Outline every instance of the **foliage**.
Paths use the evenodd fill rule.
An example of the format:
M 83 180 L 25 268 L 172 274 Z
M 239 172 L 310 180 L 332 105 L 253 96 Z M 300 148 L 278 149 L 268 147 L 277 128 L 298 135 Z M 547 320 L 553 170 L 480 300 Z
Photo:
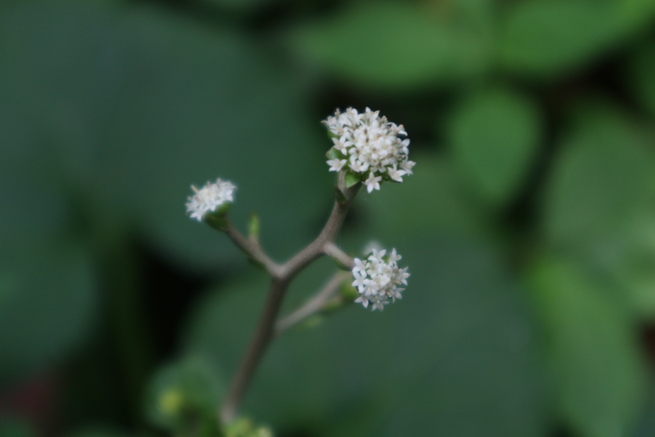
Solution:
M 400 247 L 413 277 L 401 303 L 380 314 L 349 307 L 286 334 L 273 344 L 245 402 L 248 417 L 233 433 L 254 434 L 264 422 L 279 435 L 346 436 L 434 435 L 472 437 L 653 436 L 652 332 L 655 325 L 655 3 L 649 0 L 521 0 L 509 2 L 478 0 L 365 1 L 213 0 L 142 2 L 122 0 L 87 2 L 30 0 L 0 4 L 0 344 L 0 403 L 13 413 L 0 421 L 0 433 L 28 437 L 49 429 L 54 415 L 64 435 L 147 435 L 155 428 L 182 433 L 194 427 L 219 436 L 211 417 L 251 333 L 263 300 L 261 272 L 245 263 L 227 239 L 184 217 L 184 203 L 190 187 L 223 176 L 240 186 L 230 213 L 236 226 L 244 228 L 256 210 L 255 228 L 265 247 L 281 260 L 313 238 L 325 219 L 333 194 L 325 154 L 332 144 L 320 122 L 337 107 L 380 110 L 408 131 L 415 174 L 400 185 L 359 197 L 339 244 L 358 254 L 366 242 L 361 235 L 378 235 L 388 247 Z M 318 264 L 294 282 L 286 309 L 304 300 L 327 279 L 328 264 Z M 45 376 L 57 380 L 55 396 L 40 396 L 46 411 L 23 408 L 20 400 L 32 382 Z M 190 415 L 161 415 L 183 405 Z

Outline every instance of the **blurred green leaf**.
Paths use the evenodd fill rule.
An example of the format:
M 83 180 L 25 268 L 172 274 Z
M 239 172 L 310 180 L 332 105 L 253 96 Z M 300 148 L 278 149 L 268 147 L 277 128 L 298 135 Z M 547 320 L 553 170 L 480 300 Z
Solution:
M 557 245 L 585 250 L 592 248 L 604 237 L 621 233 L 631 226 L 636 218 L 646 210 L 653 188 L 652 170 L 654 162 L 652 154 L 645 146 L 645 137 L 629 123 L 609 112 L 587 112 L 583 113 L 577 126 L 565 137 L 551 175 L 545 198 L 545 228 L 549 239 Z
M 6 386 L 49 364 L 60 362 L 65 355 L 88 335 L 96 308 L 96 286 L 89 252 L 79 245 L 56 242 L 42 242 L 38 245 L 24 245 L 4 248 L 9 250 L 0 255 L 0 276 L 4 290 L 0 292 L 0 348 L 2 355 L 0 362 L 0 386 Z
M 630 86 L 636 99 L 643 105 L 646 110 L 650 112 L 651 116 L 655 117 L 655 80 L 652 79 L 655 77 L 655 41 L 640 48 L 633 56 L 629 65 L 630 68 L 628 77 Z
M 638 317 L 652 318 L 655 313 L 655 217 L 652 201 L 655 196 L 655 180 L 652 175 L 655 168 L 655 157 L 650 149 L 648 136 L 641 127 L 597 103 L 593 103 L 581 111 L 575 127 L 565 138 L 551 176 L 545 201 L 545 227 L 551 243 L 573 256 L 579 265 L 601 276 L 619 294 Z
M 328 317 L 317 330 L 292 330 L 273 344 L 257 374 L 243 409 L 255 417 L 265 418 L 279 431 L 293 431 L 295 426 L 322 430 L 323 435 L 355 436 L 368 435 L 395 436 L 408 434 L 431 435 L 436 428 L 444 435 L 468 437 L 528 437 L 545 435 L 540 372 L 537 362 L 532 328 L 518 290 L 493 253 L 474 244 L 452 239 L 426 236 L 406 241 L 399 249 L 404 257 L 400 264 L 409 266 L 412 276 L 403 300 L 388 307 L 383 313 L 367 311 L 357 305 Z M 244 350 L 263 302 L 266 282 L 262 279 L 232 284 L 199 304 L 189 332 L 188 348 L 203 352 L 228 369 L 233 369 Z M 320 267 L 300 281 L 319 285 L 325 278 Z M 312 286 L 298 287 L 309 293 Z
M 505 90 L 485 90 L 471 96 L 460 105 L 452 117 L 449 132 L 453 156 L 462 173 L 485 201 L 493 205 L 505 203 L 520 188 L 520 184 L 527 173 L 540 137 L 540 118 L 538 110 L 534 103 L 520 94 Z
M 486 35 L 477 33 L 459 24 L 448 15 L 400 2 L 375 2 L 352 5 L 338 14 L 294 31 L 292 43 L 300 55 L 355 84 L 367 87 L 397 87 L 404 88 L 459 79 L 477 74 L 486 67 L 488 52 Z
M 152 423 L 170 431 L 183 432 L 194 429 L 203 431 L 200 435 L 208 437 L 221 435 L 218 426 L 218 419 L 216 411 L 220 399 L 224 394 L 224 385 L 222 377 L 218 375 L 217 367 L 198 356 L 191 355 L 181 359 L 160 369 L 151 382 L 147 397 L 146 405 L 148 418 Z
M 583 65 L 607 47 L 615 32 L 616 20 L 613 2 L 600 2 L 593 0 L 538 0 L 517 2 L 509 10 L 501 32 L 500 53 L 504 65 L 513 71 L 542 75 L 554 75 Z
M 245 224 L 249 213 L 257 210 L 262 220 L 262 242 L 285 257 L 315 234 L 312 224 L 331 195 L 323 157 L 330 144 L 327 139 L 322 146 L 312 127 L 318 122 L 307 116 L 297 82 L 269 60 L 268 55 L 241 36 L 223 31 L 207 32 L 173 16 L 145 7 L 125 16 L 105 5 L 70 2 L 32 2 L 10 8 L 0 21 L 3 37 L 0 42 L 2 77 L 0 113 L 16 113 L 11 122 L 39 135 L 25 139 L 38 155 L 48 156 L 69 188 L 74 186 L 86 203 L 93 203 L 97 216 L 126 219 L 140 227 L 147 239 L 172 257 L 194 268 L 212 268 L 221 260 L 229 262 L 241 257 L 228 241 L 185 217 L 184 200 L 191 194 L 190 186 L 220 177 L 232 180 L 239 188 L 232 212 L 236 225 Z M 9 138 L 10 157 L 20 153 L 23 130 Z M 43 136 L 46 144 L 34 143 Z
M 634 434 L 634 437 L 649 437 L 655 434 L 655 385 L 652 381 L 649 385 L 649 390 L 648 399 L 646 407 L 642 413 L 641 418 Z
M 538 263 L 528 275 L 536 310 L 541 318 L 546 337 L 546 354 L 550 363 L 555 383 L 559 412 L 570 423 L 580 436 L 597 437 L 608 437 L 624 434 L 631 428 L 641 407 L 645 379 L 644 366 L 636 339 L 636 330 L 624 306 L 611 296 L 602 282 L 594 280 L 563 260 L 545 259 Z
M 360 201 L 353 212 L 356 217 L 359 213 L 357 208 L 362 208 L 364 218 L 370 218 L 366 235 L 356 232 L 363 240 L 357 242 L 360 246 L 365 244 L 372 239 L 379 239 L 383 241 L 395 241 L 442 231 L 479 234 L 485 231 L 487 227 L 485 214 L 479 203 L 469 196 L 449 160 L 424 153 L 417 155 L 411 155 L 411 159 L 417 162 L 413 175 L 405 178 L 403 184 L 386 184 L 382 190 L 369 194 L 360 193 Z

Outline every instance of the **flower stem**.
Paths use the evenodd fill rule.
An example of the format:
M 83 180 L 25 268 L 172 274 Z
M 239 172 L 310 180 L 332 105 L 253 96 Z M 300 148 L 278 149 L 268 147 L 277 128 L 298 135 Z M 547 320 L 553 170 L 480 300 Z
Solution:
M 258 244 L 244 237 L 229 222 L 225 231 L 235 244 L 239 247 L 249 256 L 264 266 L 271 279 L 268 295 L 252 340 L 230 386 L 228 393 L 219 411 L 219 416 L 222 423 L 227 424 L 234 420 L 243 397 L 268 345 L 274 336 L 277 317 L 285 294 L 292 279 L 304 268 L 317 258 L 333 250 L 333 241 L 341 228 L 351 204 L 359 189 L 360 183 L 347 189 L 339 182 L 340 188 L 343 194 L 343 198 L 335 202 L 331 213 L 323 229 L 315 240 L 284 264 L 279 266 L 269 258 Z

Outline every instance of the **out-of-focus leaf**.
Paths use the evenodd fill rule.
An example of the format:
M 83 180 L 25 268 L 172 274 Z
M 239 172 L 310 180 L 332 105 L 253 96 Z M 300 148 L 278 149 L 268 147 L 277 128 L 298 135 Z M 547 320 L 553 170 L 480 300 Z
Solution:
M 535 308 L 541 319 L 547 340 L 546 351 L 556 385 L 556 396 L 560 413 L 582 437 L 608 437 L 625 434 L 632 426 L 641 406 L 645 376 L 643 364 L 636 338 L 636 330 L 624 306 L 608 292 L 601 282 L 593 280 L 563 260 L 546 259 L 537 264 L 529 275 Z
M 520 94 L 502 90 L 486 90 L 472 96 L 459 107 L 452 118 L 449 132 L 451 146 L 455 161 L 462 173 L 485 201 L 493 205 L 505 202 L 516 192 L 529 167 L 537 145 L 540 133 L 540 124 L 539 113 L 533 102 Z
M 11 7 L 0 21 L 3 37 L 0 41 L 2 77 L 0 113 L 12 113 L 26 132 L 36 132 L 45 144 L 32 144 L 36 156 L 48 156 L 52 165 L 59 166 L 65 183 L 81 192 L 83 200 L 94 203 L 97 216 L 131 221 L 144 230 L 148 239 L 172 257 L 194 267 L 214 267 L 219 260 L 241 259 L 228 240 L 185 217 L 184 201 L 191 193 L 190 185 L 221 177 L 232 180 L 239 188 L 231 213 L 237 226 L 246 223 L 249 212 L 257 210 L 262 220 L 262 242 L 278 251 L 275 255 L 284 257 L 314 235 L 313 225 L 330 193 L 323 155 L 330 145 L 326 139 L 323 150 L 311 127 L 318 122 L 307 117 L 296 83 L 270 62 L 266 55 L 238 35 L 219 31 L 207 33 L 163 12 L 145 8 L 125 17 L 107 6 L 74 2 L 32 2 Z M 22 129 L 8 147 L 12 152 L 20 146 Z
M 450 161 L 443 158 L 425 154 L 410 156 L 417 163 L 413 175 L 405 177 L 402 184 L 385 184 L 381 190 L 368 194 L 362 191 L 359 202 L 354 209 L 353 215 L 357 217 L 359 207 L 365 213 L 364 218 L 370 218 L 367 235 L 357 232 L 363 240 L 357 242 L 362 245 L 373 239 L 384 241 L 390 241 L 419 236 L 440 230 L 459 233 L 483 233 L 486 227 L 484 211 L 473 198 L 467 196 L 467 190 L 462 185 Z
M 352 436 L 371 435 L 394 436 L 411 434 L 432 435 L 436 428 L 444 435 L 470 437 L 528 437 L 545 435 L 540 372 L 536 359 L 534 334 L 519 292 L 494 253 L 471 243 L 451 239 L 424 237 L 406 241 L 399 250 L 403 257 L 400 264 L 409 266 L 411 276 L 403 300 L 391 305 L 381 313 L 368 311 L 357 305 L 328 317 L 316 330 L 293 330 L 275 341 L 258 371 L 244 406 L 244 412 L 267 422 L 279 431 L 299 426 L 320 429 L 326 435 Z M 199 305 L 190 330 L 188 348 L 202 351 L 232 369 L 242 354 L 264 300 L 265 280 L 237 283 Z M 325 278 L 320 275 L 310 283 L 319 283 Z
M 4 386 L 48 364 L 60 361 L 64 355 L 83 340 L 91 327 L 96 303 L 95 283 L 89 253 L 82 247 L 70 244 L 42 242 L 38 245 L 21 245 L 7 248 L 0 256 L 0 277 L 5 288 L 0 299 L 0 348 L 2 355 L 0 362 L 0 386 Z
M 655 160 L 647 145 L 647 137 L 637 127 L 606 110 L 583 111 L 577 126 L 565 139 L 554 167 L 545 201 L 545 229 L 550 242 L 573 256 L 580 265 L 601 274 L 624 299 L 624 303 L 631 307 L 636 315 L 649 318 L 655 316 L 655 224 L 655 213 L 651 202 L 655 195 L 655 180 L 652 175 L 655 168 Z
M 644 107 L 649 111 L 652 116 L 655 116 L 655 80 L 652 79 L 655 77 L 655 42 L 643 47 L 633 55 L 630 65 L 629 77 L 631 88 L 636 99 L 641 102 Z
M 473 31 L 457 22 L 457 13 L 442 14 L 437 10 L 427 9 L 422 11 L 419 7 L 399 2 L 375 2 L 354 5 L 331 17 L 297 30 L 293 35 L 292 43 L 300 55 L 353 83 L 369 87 L 398 87 L 405 88 L 432 83 L 437 83 L 474 75 L 486 68 L 488 52 L 488 38 L 486 34 Z
M 653 167 L 653 157 L 646 147 L 644 137 L 628 123 L 610 113 L 584 113 L 575 129 L 565 137 L 551 176 L 545 200 L 545 225 L 547 234 L 551 241 L 560 246 L 588 248 L 598 243 L 599 239 L 625 231 L 646 208 L 653 189 L 652 171 Z
M 617 23 L 613 2 L 601 2 L 590 0 L 539 0 L 531 1 L 517 2 L 508 12 L 501 34 L 500 52 L 503 63 L 510 70 L 540 75 L 554 75 L 582 65 L 604 50 L 615 34 Z
M 187 356 L 159 370 L 151 382 L 146 401 L 146 409 L 149 420 L 155 425 L 177 433 L 199 428 L 203 429 L 207 437 L 220 435 L 218 425 L 216 409 L 220 399 L 224 394 L 224 384 L 215 364 L 208 362 L 199 356 Z
M 655 434 L 655 387 L 652 381 L 649 387 L 649 393 L 646 407 L 641 415 L 641 419 L 636 429 L 635 437 L 649 437 Z

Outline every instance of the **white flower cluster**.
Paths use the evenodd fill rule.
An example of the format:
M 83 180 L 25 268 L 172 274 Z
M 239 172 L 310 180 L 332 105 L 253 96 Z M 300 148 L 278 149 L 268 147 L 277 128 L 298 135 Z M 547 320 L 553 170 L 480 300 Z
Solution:
M 227 203 L 232 203 L 234 199 L 234 193 L 236 186 L 228 181 L 223 181 L 219 178 L 215 183 L 206 182 L 208 183 L 199 190 L 194 185 L 192 188 L 195 194 L 188 197 L 186 205 L 187 211 L 191 218 L 195 219 L 199 222 L 203 220 L 205 215 L 210 212 L 214 212 L 219 207 Z
M 352 285 L 357 288 L 360 295 L 354 302 L 361 303 L 366 309 L 371 302 L 372 306 L 372 310 L 378 310 L 382 311 L 385 305 L 402 298 L 401 292 L 405 289 L 398 286 L 403 285 L 407 286 L 407 279 L 410 275 L 407 271 L 407 267 L 400 269 L 396 263 L 401 259 L 394 248 L 389 255 L 385 257 L 386 250 L 373 250 L 367 259 L 363 261 L 357 258 L 354 259 L 355 265 L 352 270 L 354 281 Z
M 403 126 L 388 122 L 386 116 L 379 117 L 379 111 L 373 111 L 366 107 L 365 113 L 358 113 L 357 109 L 349 108 L 342 114 L 338 109 L 334 116 L 330 116 L 323 122 L 334 136 L 332 140 L 334 145 L 328 152 L 330 171 L 340 172 L 345 166 L 350 172 L 357 174 L 366 186 L 369 193 L 380 188 L 380 182 L 387 180 L 402 182 L 403 176 L 412 174 L 412 168 L 416 163 L 408 160 L 408 153 L 409 139 L 402 139 L 407 136 Z

